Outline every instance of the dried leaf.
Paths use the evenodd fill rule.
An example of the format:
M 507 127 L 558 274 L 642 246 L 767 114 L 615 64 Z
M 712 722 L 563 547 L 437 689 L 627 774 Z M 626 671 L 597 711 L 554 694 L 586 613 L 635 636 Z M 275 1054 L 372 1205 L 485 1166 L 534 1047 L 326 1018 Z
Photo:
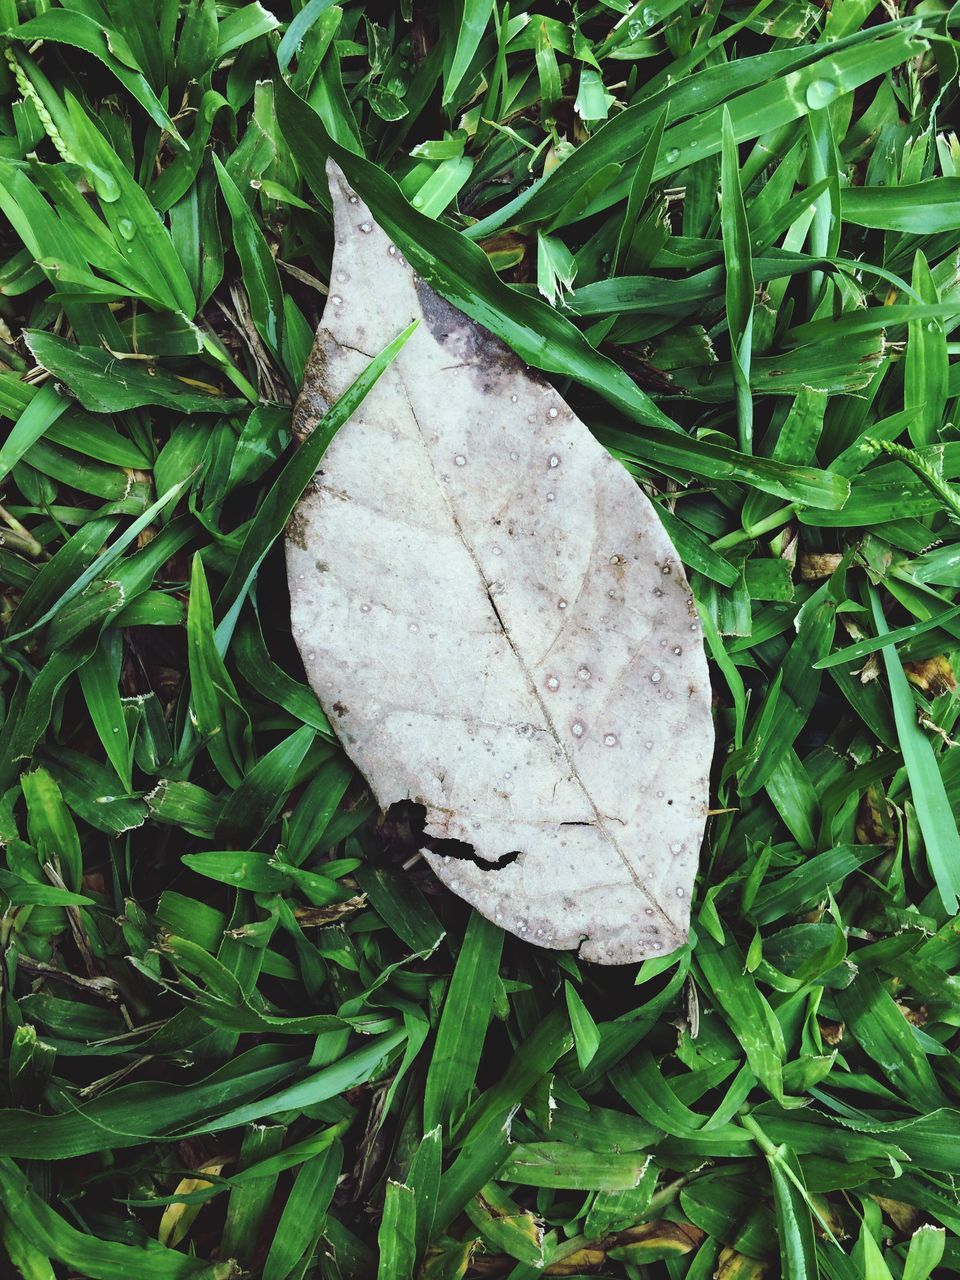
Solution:
M 642 1223 L 623 1232 L 618 1233 L 606 1252 L 610 1258 L 637 1265 L 686 1254 L 697 1248 L 705 1239 L 705 1232 L 690 1222 L 668 1220 L 664 1219 Z
M 715 1280 L 762 1280 L 768 1269 L 767 1262 L 746 1256 L 729 1247 L 724 1247 L 721 1251 L 716 1269 L 713 1274 Z
M 916 1207 L 893 1199 L 874 1194 L 869 1197 L 877 1203 L 904 1236 L 912 1235 L 922 1224 L 923 1216 L 922 1211 Z
M 321 906 L 294 907 L 294 916 L 302 928 L 325 926 L 352 915 L 363 908 L 366 904 L 366 899 L 364 895 L 359 895 L 342 902 Z
M 871 786 L 866 789 L 861 799 L 858 811 L 855 831 L 857 839 L 860 843 L 887 846 L 891 846 L 896 843 L 898 828 L 895 809 L 887 799 L 883 788 L 879 786 Z
M 861 684 L 868 684 L 879 678 L 880 672 L 880 662 L 879 657 L 876 653 L 872 653 L 867 656 L 866 660 L 861 668 L 851 670 L 850 674 L 858 676 Z
M 950 661 L 945 655 L 937 655 L 920 661 L 903 663 L 903 667 L 909 681 L 931 697 L 935 697 L 945 693 L 953 692 L 956 688 L 957 684 Z
M 203 1206 L 203 1202 L 178 1201 L 174 1200 L 165 1207 L 158 1230 L 158 1240 L 172 1249 L 177 1247 L 185 1238 Z M 173 1193 L 175 1197 L 187 1197 L 196 1192 L 204 1190 L 212 1185 L 211 1180 L 200 1176 L 189 1176 L 181 1179 Z M 199 1174 L 219 1175 L 224 1167 L 224 1160 L 216 1160 L 201 1166 Z
M 834 1047 L 840 1044 L 843 1040 L 844 1028 L 844 1024 L 828 1021 L 824 1019 L 819 1019 L 818 1022 L 821 1036 L 825 1044 Z
M 829 578 L 842 561 L 842 555 L 838 553 L 805 553 L 800 554 L 798 561 L 800 577 L 804 581 L 814 581 Z
M 423 808 L 423 854 L 442 881 L 499 925 L 541 946 L 580 949 L 584 959 L 621 964 L 675 949 L 687 936 L 690 896 L 705 816 L 713 739 L 709 686 L 698 615 L 678 557 L 648 500 L 623 468 L 599 445 L 549 384 L 530 372 L 507 347 L 436 295 L 410 268 L 333 163 L 329 165 L 336 234 L 331 290 L 295 416 L 301 438 L 377 352 L 414 318 L 420 326 L 359 410 L 334 439 L 287 532 L 293 627 L 309 679 L 344 745 L 384 809 L 402 800 Z

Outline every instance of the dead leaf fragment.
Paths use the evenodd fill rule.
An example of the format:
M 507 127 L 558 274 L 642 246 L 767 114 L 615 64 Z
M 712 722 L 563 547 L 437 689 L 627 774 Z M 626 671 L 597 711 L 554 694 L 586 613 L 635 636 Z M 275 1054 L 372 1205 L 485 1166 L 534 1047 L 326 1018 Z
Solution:
M 957 683 L 949 659 L 944 655 L 937 655 L 920 661 L 903 663 L 903 668 L 908 680 L 930 696 L 935 697 L 941 694 L 952 692 L 956 689 Z
M 895 808 L 887 799 L 883 788 L 879 786 L 871 786 L 866 789 L 861 799 L 858 810 L 855 833 L 859 843 L 891 846 L 896 843 L 898 828 Z
M 835 1047 L 842 1042 L 844 1031 L 844 1024 L 829 1021 L 825 1019 L 818 1019 L 821 1037 L 826 1045 Z
M 876 1202 L 893 1223 L 899 1232 L 905 1237 L 911 1235 L 921 1226 L 923 1219 L 923 1214 L 917 1207 L 892 1199 L 878 1195 L 871 1194 L 870 1198 Z
M 172 1249 L 177 1247 L 185 1238 L 203 1206 L 203 1202 L 178 1201 L 167 1204 L 164 1210 L 158 1230 L 158 1238 L 161 1243 Z M 195 1192 L 204 1190 L 212 1185 L 211 1179 L 200 1176 L 189 1176 L 181 1179 L 174 1191 L 174 1196 L 185 1197 Z M 205 1174 L 220 1175 L 226 1161 L 217 1160 L 201 1166 L 199 1175 Z
M 613 1259 L 639 1265 L 666 1258 L 681 1256 L 698 1247 L 705 1238 L 705 1232 L 689 1222 L 662 1219 L 643 1223 L 617 1234 L 615 1244 L 607 1249 L 608 1256 Z
M 621 964 L 673 950 L 687 937 L 690 897 L 705 817 L 713 739 L 709 684 L 698 615 L 679 560 L 648 499 L 546 382 L 530 372 L 508 348 L 442 299 L 413 272 L 335 165 L 329 165 L 336 238 L 330 293 L 295 413 L 295 428 L 301 439 L 381 349 L 415 318 L 420 326 L 350 421 L 337 433 L 295 515 L 287 547 L 293 630 L 311 683 L 344 746 L 384 810 L 403 800 L 424 807 L 424 856 L 441 880 L 484 915 L 538 946 L 576 948 L 586 960 Z
M 862 668 L 851 670 L 850 674 L 858 676 L 861 684 L 865 685 L 879 678 L 880 672 L 880 664 L 878 655 L 875 653 L 871 653 L 867 657 Z
M 801 580 L 812 581 L 830 577 L 842 561 L 842 555 L 838 553 L 811 553 L 800 553 L 797 561 Z
M 719 1255 L 718 1264 L 713 1274 L 713 1280 L 761 1280 L 768 1270 L 767 1262 L 746 1256 L 729 1247 L 724 1247 Z

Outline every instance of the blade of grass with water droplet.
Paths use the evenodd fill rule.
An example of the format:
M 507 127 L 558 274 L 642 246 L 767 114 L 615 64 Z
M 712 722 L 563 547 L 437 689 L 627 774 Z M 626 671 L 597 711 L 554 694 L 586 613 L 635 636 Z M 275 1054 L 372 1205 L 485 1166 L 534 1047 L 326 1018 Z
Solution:
M 119 689 L 121 652 L 113 643 L 102 643 L 79 670 L 78 678 L 88 710 L 107 756 L 113 766 L 124 789 L 128 792 L 133 790 L 132 780 L 133 756 L 125 722 Z

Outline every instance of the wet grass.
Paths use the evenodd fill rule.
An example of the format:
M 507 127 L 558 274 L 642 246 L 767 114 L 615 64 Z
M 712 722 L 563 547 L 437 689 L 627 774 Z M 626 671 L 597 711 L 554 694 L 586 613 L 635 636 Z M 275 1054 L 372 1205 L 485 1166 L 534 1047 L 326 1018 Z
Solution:
M 33 1280 L 262 1276 L 266 1280 L 572 1276 L 912 1280 L 960 1272 L 959 986 L 960 780 L 954 664 L 960 646 L 957 427 L 960 220 L 956 16 L 941 3 L 806 2 L 499 5 L 215 4 L 210 0 L 78 0 L 69 8 L 1 0 L 6 58 L 0 66 L 0 455 L 2 1042 L 0 1093 L 0 1272 Z M 542 369 L 654 500 L 688 570 L 709 640 L 719 743 L 690 946 L 637 968 L 601 969 L 505 936 L 408 861 L 416 848 L 404 821 L 379 821 L 306 682 L 289 634 L 281 533 L 319 455 L 290 447 L 290 411 L 326 295 L 332 236 L 322 162 L 332 153 L 421 273 Z

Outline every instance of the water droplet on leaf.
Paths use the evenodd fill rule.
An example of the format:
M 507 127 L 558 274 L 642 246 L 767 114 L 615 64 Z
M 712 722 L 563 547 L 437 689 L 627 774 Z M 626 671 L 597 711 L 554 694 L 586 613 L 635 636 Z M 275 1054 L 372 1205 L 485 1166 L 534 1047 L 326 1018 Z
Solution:
M 90 172 L 91 181 L 95 191 L 100 200 L 107 203 L 112 203 L 120 199 L 121 191 L 119 183 L 110 173 L 99 169 L 95 169 Z
M 822 109 L 831 103 L 841 92 L 840 85 L 831 79 L 819 78 L 811 81 L 805 92 L 805 99 L 808 107 L 813 110 Z

